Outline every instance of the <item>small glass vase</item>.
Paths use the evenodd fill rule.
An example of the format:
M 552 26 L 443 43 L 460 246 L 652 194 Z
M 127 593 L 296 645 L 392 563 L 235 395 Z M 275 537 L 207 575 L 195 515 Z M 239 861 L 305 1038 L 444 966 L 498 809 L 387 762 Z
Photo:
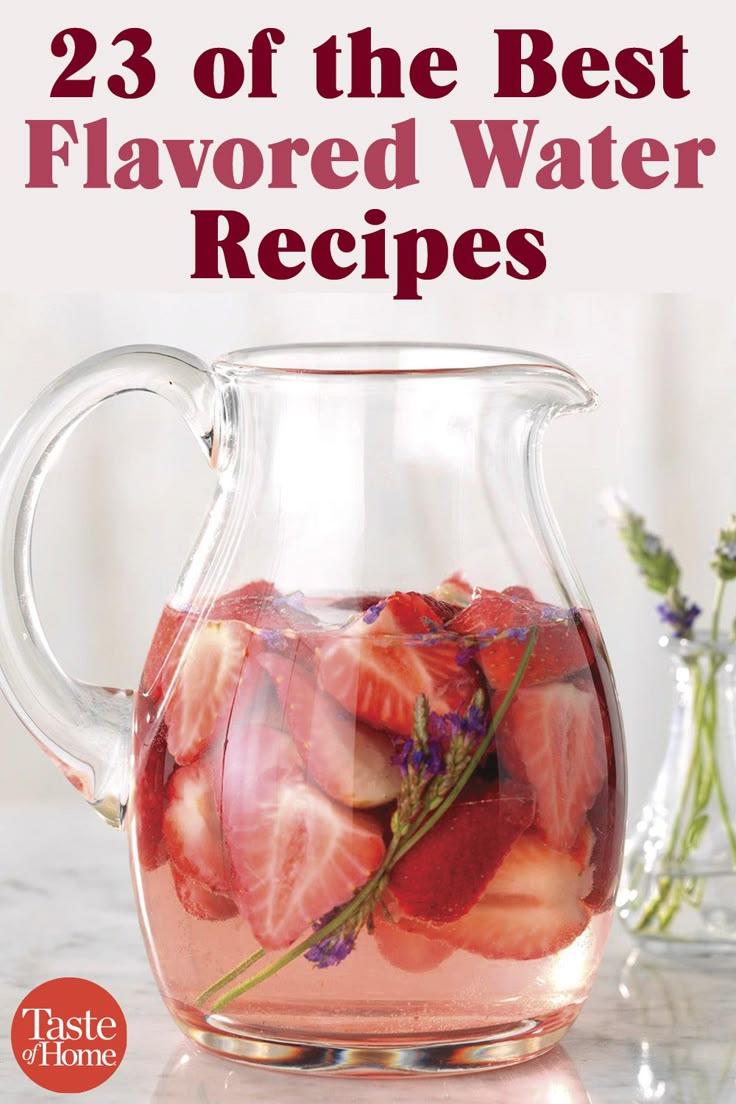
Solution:
M 714 642 L 702 635 L 691 640 L 663 636 L 661 643 L 670 653 L 674 695 L 669 745 L 652 792 L 626 844 L 623 877 L 617 903 L 619 914 L 629 932 L 650 950 L 698 952 L 736 951 L 736 644 L 723 636 Z

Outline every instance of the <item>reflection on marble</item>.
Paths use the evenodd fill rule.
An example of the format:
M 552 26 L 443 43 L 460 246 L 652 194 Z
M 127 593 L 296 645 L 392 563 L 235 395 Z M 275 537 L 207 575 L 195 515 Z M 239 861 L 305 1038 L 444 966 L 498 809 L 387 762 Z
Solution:
M 619 993 L 626 1006 L 626 1015 L 639 1050 L 636 1084 L 632 1101 L 641 1104 L 652 1101 L 676 1101 L 680 1104 L 732 1104 L 736 1099 L 736 962 L 727 956 L 698 957 L 690 960 L 651 958 L 634 949 L 627 958 L 620 977 Z
M 302 1104 L 410 1104 L 435 1104 L 462 1099 L 463 1104 L 591 1104 L 571 1058 L 562 1046 L 547 1055 L 522 1065 L 487 1073 L 464 1076 L 375 1080 L 315 1077 L 253 1069 L 199 1052 L 189 1044 L 183 1044 L 174 1055 L 162 1074 L 151 1104 L 289 1104 L 296 1099 Z
M 108 1083 L 84 1097 L 100 1104 L 287 1104 L 329 1103 L 428 1104 L 434 1102 L 510 1104 L 736 1104 L 736 962 L 728 958 L 674 962 L 646 959 L 635 951 L 622 928 L 616 924 L 591 997 L 559 1049 L 516 1068 L 464 1076 L 375 1081 L 308 1076 L 253 1069 L 196 1051 L 179 1033 L 165 1009 L 151 977 L 137 922 L 128 872 L 125 838 L 108 830 L 80 802 L 77 809 L 51 814 L 39 806 L 6 806 L 0 810 L 0 914 L 3 919 L 3 955 L 0 959 L 0 1102 L 35 1104 L 47 1098 L 24 1076 L 9 1053 L 9 1024 L 16 1007 L 27 991 L 48 978 L 67 975 L 85 976 L 108 988 L 124 1008 L 129 1027 L 128 1050 L 120 1069 Z

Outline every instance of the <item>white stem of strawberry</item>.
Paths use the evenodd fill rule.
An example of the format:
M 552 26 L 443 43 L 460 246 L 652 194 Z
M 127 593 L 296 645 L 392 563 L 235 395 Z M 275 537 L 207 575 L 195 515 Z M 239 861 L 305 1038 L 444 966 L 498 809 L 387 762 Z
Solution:
M 515 675 L 481 742 L 441 805 L 418 825 L 406 839 L 404 828 L 396 836 L 389 847 L 383 862 L 375 874 L 339 912 L 320 928 L 289 950 L 272 964 L 223 995 L 212 1005 L 211 1012 L 218 1012 L 249 990 L 266 980 L 317 944 L 335 933 L 347 922 L 376 894 L 378 900 L 383 892 L 387 876 L 392 868 L 443 816 L 458 797 L 485 754 L 512 701 L 526 670 L 538 637 L 538 628 L 530 629 L 529 638 Z M 221 978 L 199 996 L 196 1003 L 201 1006 L 213 995 L 253 965 L 265 952 L 261 948 Z

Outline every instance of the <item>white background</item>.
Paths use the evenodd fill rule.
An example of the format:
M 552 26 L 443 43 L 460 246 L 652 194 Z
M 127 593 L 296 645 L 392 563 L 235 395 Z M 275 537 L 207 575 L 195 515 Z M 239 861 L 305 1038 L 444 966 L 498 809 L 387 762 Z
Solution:
M 622 485 L 676 550 L 685 567 L 684 589 L 705 606 L 713 585 L 707 565 L 718 528 L 736 506 L 733 429 L 736 412 L 734 299 L 634 295 L 543 294 L 489 298 L 441 295 L 405 310 L 376 295 L 38 295 L 0 296 L 0 320 L 5 359 L 0 389 L 0 431 L 5 432 L 37 392 L 64 368 L 103 348 L 130 342 L 160 342 L 185 347 L 209 360 L 226 349 L 272 341 L 387 338 L 480 342 L 531 348 L 562 359 L 578 370 L 600 394 L 598 411 L 553 422 L 545 443 L 549 489 L 567 544 L 588 588 L 612 655 L 624 711 L 630 756 L 632 811 L 636 809 L 665 746 L 669 688 L 666 661 L 656 645 L 660 630 L 654 596 L 645 590 L 611 529 L 602 524 L 598 497 L 603 486 Z M 78 429 L 50 477 L 40 507 L 35 546 L 35 572 L 40 605 L 52 644 L 70 673 L 104 685 L 135 686 L 157 617 L 207 509 L 213 478 L 183 422 L 165 404 L 146 397 L 124 397 L 100 409 Z M 0 796 L 5 802 L 34 797 L 55 802 L 79 801 L 0 700 L 0 726 L 7 752 L 0 778 Z
M 206 18 L 182 18 L 181 4 L 170 0 L 98 3 L 94 0 L 36 0 L 13 10 L 13 33 L 0 76 L 5 83 L 0 209 L 4 212 L 2 284 L 10 290 L 19 284 L 46 290 L 223 290 L 220 280 L 193 286 L 193 208 L 236 208 L 252 219 L 254 237 L 278 226 L 293 226 L 308 239 L 331 225 L 364 232 L 363 212 L 376 205 L 388 211 L 390 233 L 418 226 L 438 226 L 453 238 L 468 227 L 487 227 L 503 239 L 514 227 L 535 227 L 545 232 L 548 268 L 540 283 L 548 290 L 590 288 L 609 290 L 718 292 L 729 276 L 736 239 L 736 224 L 730 214 L 736 164 L 729 83 L 733 66 L 722 0 L 702 0 L 696 5 L 679 0 L 620 0 L 609 9 L 585 0 L 522 0 L 506 5 L 457 0 L 451 5 L 402 5 L 393 0 L 374 0 L 369 6 L 329 0 L 307 6 L 294 0 L 247 5 L 221 0 L 206 5 Z M 419 185 L 397 192 L 375 192 L 362 177 L 340 192 L 318 188 L 302 170 L 293 191 L 269 190 L 265 179 L 245 192 L 220 187 L 210 174 L 196 190 L 180 190 L 161 160 L 165 185 L 153 191 L 85 190 L 84 144 L 72 147 L 67 170 L 57 161 L 57 190 L 28 190 L 28 119 L 73 119 L 82 138 L 84 124 L 103 117 L 109 119 L 109 173 L 116 169 L 118 146 L 136 138 L 201 140 L 246 137 L 268 155 L 268 143 L 303 136 L 313 145 L 326 138 L 349 137 L 361 153 L 372 140 L 390 135 L 392 123 L 416 116 Z M 556 69 L 572 49 L 596 47 L 613 63 L 617 51 L 630 47 L 649 48 L 656 59 L 657 89 L 641 101 L 621 98 L 609 87 L 600 97 L 578 101 L 559 85 L 544 99 L 495 99 L 497 64 L 495 28 L 542 28 L 554 36 Z M 407 89 L 403 99 L 320 99 L 315 90 L 313 48 L 333 34 L 340 36 L 371 25 L 374 45 L 397 48 L 406 62 L 420 49 L 443 46 L 458 59 L 457 87 L 447 98 L 425 101 Z M 495 171 L 487 189 L 472 188 L 450 119 L 539 119 L 531 159 L 543 142 L 569 136 L 582 144 L 584 186 L 574 191 L 543 191 L 526 175 L 519 189 L 505 190 Z M 673 177 L 660 188 L 642 192 L 623 185 L 602 192 L 590 185 L 589 138 L 611 125 L 618 155 L 633 139 L 657 138 L 669 147 L 692 138 L 713 138 L 718 154 L 703 161 L 702 191 L 675 190 Z M 195 59 L 205 48 L 226 46 L 245 59 L 255 32 L 271 24 L 283 30 L 287 39 L 274 58 L 276 100 L 252 100 L 244 92 L 226 100 L 210 100 L 197 91 L 192 76 Z M 98 41 L 97 56 L 81 75 L 97 77 L 92 99 L 50 99 L 50 89 L 67 61 L 53 57 L 49 47 L 55 32 L 74 25 L 92 30 Z M 118 71 L 128 48 L 110 45 L 117 32 L 134 25 L 150 31 L 158 80 L 149 96 L 125 102 L 107 92 L 107 76 Z M 661 90 L 661 47 L 684 35 L 686 99 L 668 99 Z M 529 289 L 499 272 L 488 281 L 487 295 L 511 286 L 524 295 Z M 305 270 L 290 290 L 315 291 L 324 287 Z M 447 274 L 440 286 L 461 295 L 467 286 Z M 360 291 L 361 281 L 354 275 L 349 289 Z

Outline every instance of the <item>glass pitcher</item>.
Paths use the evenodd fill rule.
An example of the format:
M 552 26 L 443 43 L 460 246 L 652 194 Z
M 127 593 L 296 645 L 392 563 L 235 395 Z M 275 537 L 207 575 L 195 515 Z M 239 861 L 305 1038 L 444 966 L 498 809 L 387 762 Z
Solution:
M 0 454 L 1 574 L 0 664 L 3 690 L 31 732 L 104 819 L 129 831 L 132 874 L 150 962 L 168 1009 L 184 1033 L 207 1049 L 263 1066 L 354 1073 L 463 1072 L 517 1062 L 550 1049 L 575 1019 L 588 993 L 606 941 L 620 868 L 624 818 L 625 767 L 619 711 L 609 661 L 583 589 L 567 557 L 546 497 L 540 462 L 541 434 L 553 415 L 592 408 L 595 397 L 577 375 L 554 360 L 509 350 L 435 345 L 327 345 L 241 350 L 209 367 L 174 349 L 132 346 L 95 357 L 57 380 L 18 423 Z M 35 607 L 30 570 L 32 519 L 45 470 L 72 426 L 104 399 L 134 389 L 167 397 L 185 418 L 220 477 L 211 508 L 158 625 L 136 693 L 98 688 L 69 679 L 50 652 Z

